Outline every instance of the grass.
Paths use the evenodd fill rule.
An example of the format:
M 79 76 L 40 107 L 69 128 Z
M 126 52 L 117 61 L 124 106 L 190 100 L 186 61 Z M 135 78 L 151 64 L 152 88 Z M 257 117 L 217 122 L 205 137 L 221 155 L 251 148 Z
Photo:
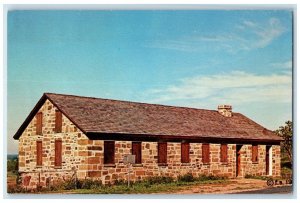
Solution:
M 146 183 L 137 183 L 130 186 L 129 188 L 125 185 L 124 185 L 102 186 L 97 188 L 91 189 L 83 189 L 69 190 L 68 192 L 72 193 L 83 194 L 144 194 L 159 193 L 163 192 L 165 193 L 183 190 L 184 189 L 188 186 L 192 186 L 200 184 L 225 183 L 224 184 L 228 181 L 224 180 L 211 180 L 209 181 L 204 181 L 184 182 L 180 181 L 178 182 L 164 183 L 160 184 L 156 183 L 157 184 L 150 185 Z M 64 192 L 62 191 L 56 191 L 59 192 Z
M 257 176 L 248 174 L 244 176 L 246 177 L 244 178 L 249 179 L 254 179 L 267 180 L 269 179 L 269 177 L 263 176 Z
M 58 193 L 81 194 L 139 194 L 164 193 L 179 191 L 184 189 L 188 186 L 192 186 L 202 184 L 211 184 L 222 183 L 226 184 L 228 181 L 228 179 L 223 177 L 209 176 L 204 176 L 194 177 L 189 174 L 183 176 L 179 176 L 176 180 L 170 177 L 150 177 L 145 180 L 132 183 L 130 187 L 127 186 L 127 182 L 122 180 L 118 181 L 113 185 L 102 185 L 100 181 L 95 181 L 88 179 L 77 182 L 77 187 L 81 189 L 72 189 L 76 185 L 71 181 L 66 181 L 54 187 L 48 188 L 43 188 L 39 193 Z M 7 191 L 10 193 L 18 193 L 27 192 L 18 188 L 10 188 L 12 189 Z

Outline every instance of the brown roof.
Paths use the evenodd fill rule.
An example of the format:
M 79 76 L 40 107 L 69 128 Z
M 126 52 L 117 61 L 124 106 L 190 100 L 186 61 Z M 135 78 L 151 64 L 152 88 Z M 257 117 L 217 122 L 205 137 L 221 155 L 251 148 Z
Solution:
M 170 137 L 195 138 L 241 139 L 246 140 L 256 140 L 279 141 L 282 139 L 270 131 L 240 113 L 233 113 L 231 117 L 224 117 L 215 110 L 209 110 L 151 104 L 105 99 L 67 95 L 49 93 L 45 93 L 13 138 L 18 139 L 31 120 L 38 110 L 41 105 L 48 99 L 59 109 L 81 130 L 87 135 L 91 134 L 95 135 L 108 134 L 116 134 L 142 136 L 158 136 L 162 138 L 166 136 Z

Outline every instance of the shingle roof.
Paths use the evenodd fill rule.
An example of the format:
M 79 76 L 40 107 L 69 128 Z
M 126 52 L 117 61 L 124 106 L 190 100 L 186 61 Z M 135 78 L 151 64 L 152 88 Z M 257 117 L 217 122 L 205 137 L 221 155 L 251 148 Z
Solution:
M 262 140 L 279 141 L 282 139 L 270 131 L 240 113 L 233 113 L 231 117 L 224 117 L 215 110 L 209 110 L 181 107 L 170 106 L 123 101 L 68 95 L 45 93 L 39 102 L 42 103 L 47 98 L 58 108 L 77 126 L 85 133 L 100 133 L 112 134 L 114 133 L 136 135 L 177 136 L 188 137 L 230 138 L 250 140 Z M 21 127 L 14 137 L 17 139 L 22 131 Z

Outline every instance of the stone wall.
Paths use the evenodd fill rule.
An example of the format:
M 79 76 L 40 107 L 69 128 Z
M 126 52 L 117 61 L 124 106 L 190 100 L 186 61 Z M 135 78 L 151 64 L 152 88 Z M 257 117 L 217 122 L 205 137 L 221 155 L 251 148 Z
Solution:
M 36 135 L 36 118 L 34 117 L 19 139 L 19 171 L 21 174 L 22 178 L 28 177 L 30 181 L 28 188 L 34 187 L 38 184 L 45 186 L 47 177 L 52 182 L 62 181 L 69 178 L 76 172 L 79 178 L 86 178 L 86 170 L 81 166 L 87 163 L 87 150 L 86 145 L 82 145 L 82 143 L 88 142 L 88 138 L 66 117 L 62 116 L 62 133 L 55 133 L 54 129 L 55 127 L 55 112 L 56 108 L 48 99 L 46 101 L 39 111 L 43 113 L 42 122 L 42 135 Z M 55 149 L 55 139 L 62 139 L 62 167 L 54 167 Z M 36 165 L 36 140 L 42 141 L 42 149 L 43 153 L 42 158 L 42 167 Z
M 255 175 L 257 176 L 266 175 L 265 170 L 266 172 L 265 156 L 266 158 L 266 145 L 258 145 L 258 162 L 252 162 L 252 145 L 243 145 L 241 149 L 242 156 L 241 157 L 241 176 L 243 177 L 246 175 Z
M 201 174 L 225 176 L 232 178 L 236 177 L 236 144 L 228 144 L 228 163 L 220 163 L 220 144 L 210 144 L 210 163 L 206 164 L 202 163 L 202 143 L 190 143 L 190 163 L 181 163 L 181 143 L 168 142 L 167 166 L 159 166 L 157 163 L 157 142 L 142 142 L 142 164 L 133 165 L 131 168 L 131 180 L 138 180 L 143 179 L 149 176 L 170 176 L 175 178 L 186 173 L 192 173 L 195 177 Z M 88 177 L 100 180 L 105 184 L 112 183 L 116 180 L 127 178 L 128 166 L 123 163 L 123 157 L 127 154 L 131 154 L 131 141 L 115 141 L 115 165 L 107 165 L 103 164 L 104 156 L 104 141 L 91 141 L 87 146 L 89 151 Z M 266 167 L 265 163 L 266 145 L 258 145 L 258 152 L 259 156 L 257 164 L 252 162 L 252 145 L 243 145 L 241 149 L 242 154 L 241 159 L 241 176 L 250 175 L 266 175 Z M 280 153 L 278 154 L 278 150 L 279 146 L 273 146 L 273 176 L 280 176 Z
M 62 133 L 55 133 L 55 113 L 56 107 L 47 99 L 39 111 L 43 113 L 43 121 L 42 135 L 36 135 L 36 117 L 31 121 L 19 139 L 19 171 L 24 181 L 26 177 L 31 179 L 28 188 L 35 188 L 38 184 L 45 187 L 48 179 L 53 184 L 71 178 L 75 173 L 78 179 L 92 178 L 101 180 L 104 183 L 113 183 L 115 180 L 127 178 L 128 167 L 123 162 L 124 155 L 131 154 L 131 141 L 115 141 L 115 165 L 104 165 L 104 140 L 89 140 L 68 118 L 63 115 Z M 157 142 L 142 142 L 142 164 L 132 166 L 131 180 L 138 180 L 143 179 L 149 176 L 170 176 L 175 178 L 180 175 L 191 173 L 195 176 L 201 174 L 225 176 L 232 178 L 236 177 L 236 144 L 228 144 L 228 163 L 220 163 L 220 144 L 210 144 L 210 163 L 205 165 L 202 161 L 202 143 L 190 143 L 190 163 L 181 163 L 181 143 L 172 142 L 168 142 L 167 149 L 167 166 L 158 166 L 157 161 Z M 241 149 L 242 153 L 241 166 L 241 173 L 243 177 L 247 174 L 258 175 L 265 175 L 265 162 L 266 146 L 260 144 L 258 148 L 259 152 L 258 163 L 252 163 L 252 145 L 244 145 Z M 274 176 L 280 176 L 280 146 L 272 146 L 272 167 Z M 54 166 L 55 149 L 54 148 L 55 139 L 62 139 L 62 167 L 58 168 Z M 43 149 L 43 163 L 41 167 L 36 167 L 36 140 L 42 141 Z
M 273 145 L 272 148 L 272 170 L 273 176 L 280 176 L 281 174 L 281 154 L 280 145 Z

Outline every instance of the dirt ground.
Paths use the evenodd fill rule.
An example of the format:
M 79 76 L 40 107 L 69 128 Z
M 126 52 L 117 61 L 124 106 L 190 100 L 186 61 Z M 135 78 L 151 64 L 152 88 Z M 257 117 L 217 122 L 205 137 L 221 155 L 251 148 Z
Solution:
M 10 187 L 15 187 L 16 185 L 16 180 L 17 176 L 11 172 L 8 172 L 7 177 L 7 185 Z
M 232 179 L 234 180 L 229 180 L 229 183 L 225 184 L 224 183 L 214 184 L 205 184 L 194 186 L 190 186 L 188 189 L 179 191 L 174 193 L 168 193 L 171 194 L 233 194 L 242 192 L 258 190 L 270 188 L 269 185 L 268 187 L 265 180 L 251 179 Z M 278 186 L 272 186 L 275 187 L 280 187 Z
M 236 194 L 240 193 L 241 194 L 246 193 L 250 194 L 257 193 L 257 194 L 262 193 L 258 191 L 261 191 L 266 194 L 269 192 L 263 192 L 271 189 L 275 191 L 271 193 L 289 193 L 288 191 L 292 189 L 291 185 L 274 186 L 272 187 L 267 186 L 266 182 L 265 180 L 253 179 L 232 179 L 228 181 L 230 182 L 225 183 L 205 184 L 201 184 L 193 186 L 188 186 L 184 189 L 179 191 L 169 192 L 163 192 L 159 194 Z M 13 187 L 16 185 L 16 176 L 11 173 L 9 173 L 7 178 L 7 182 L 8 186 Z M 289 190 L 288 190 L 281 192 L 279 187 L 290 187 Z

